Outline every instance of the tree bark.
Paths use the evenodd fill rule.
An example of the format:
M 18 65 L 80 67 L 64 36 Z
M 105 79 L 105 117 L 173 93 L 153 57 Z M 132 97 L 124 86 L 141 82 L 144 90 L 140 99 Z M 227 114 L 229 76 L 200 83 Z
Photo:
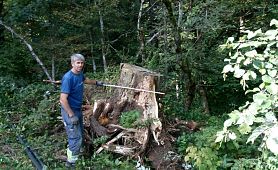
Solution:
M 3 26 L 0 26 L 0 44 L 3 44 L 4 42 L 4 30 L 5 30 Z M 3 0 L 0 0 L 0 20 L 2 21 L 4 16 L 3 15 L 3 11 L 4 13 L 3 9 L 4 10 Z
M 93 41 L 92 32 L 90 31 L 89 30 L 90 40 L 91 46 L 90 44 L 91 48 L 91 53 L 92 65 L 92 69 L 95 74 L 96 72 L 96 65 L 93 52 Z
M 104 41 L 104 26 L 103 19 L 101 11 L 101 9 L 99 9 L 99 20 L 100 24 L 101 36 L 101 41 L 102 57 L 104 70 L 106 73 L 108 69 L 107 67 L 106 56 L 106 52 L 107 54 L 106 49 L 107 49 Z M 99 2 L 100 4 L 100 1 Z
M 145 51 L 144 53 L 145 47 L 145 38 L 143 26 L 142 28 L 140 25 L 142 15 L 144 0 L 141 0 L 139 13 L 138 14 L 137 27 L 138 35 L 138 39 L 140 43 L 140 46 L 137 54 L 136 57 L 139 62 L 141 61 L 142 66 L 143 65 L 145 58 Z M 141 55 L 141 59 L 140 57 Z
M 208 101 L 206 88 L 204 86 L 200 85 L 199 88 L 199 92 L 202 100 L 202 104 L 204 112 L 204 113 L 208 114 L 210 111 Z
M 99 100 L 94 103 L 94 107 L 89 111 L 84 112 L 85 123 L 86 127 L 90 126 L 91 132 L 97 136 L 101 136 L 105 135 L 109 137 L 116 136 L 111 140 L 98 149 L 98 153 L 104 150 L 106 150 L 125 155 L 135 156 L 135 157 L 143 153 L 147 147 L 152 138 L 156 144 L 160 145 L 160 141 L 159 136 L 162 129 L 162 123 L 160 122 L 159 115 L 158 105 L 155 93 L 152 93 L 144 91 L 138 91 L 127 89 L 120 89 L 115 89 L 113 96 L 106 100 Z M 128 64 L 121 64 L 121 74 L 118 82 L 118 86 L 122 86 L 151 91 L 156 91 L 161 75 L 144 68 Z M 133 128 L 126 128 L 120 125 L 121 116 L 123 112 L 128 112 L 136 110 L 139 114 L 139 118 L 132 124 Z M 114 143 L 120 139 L 123 139 L 120 141 L 126 141 L 123 143 Z M 120 132 L 125 134 L 119 136 Z

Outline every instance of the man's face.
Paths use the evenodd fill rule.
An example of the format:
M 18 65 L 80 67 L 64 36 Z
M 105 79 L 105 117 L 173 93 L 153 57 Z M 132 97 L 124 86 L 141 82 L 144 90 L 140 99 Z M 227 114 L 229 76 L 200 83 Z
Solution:
M 72 69 L 74 73 L 80 73 L 83 69 L 84 65 L 84 61 L 80 60 L 77 60 L 73 62 L 72 65 Z

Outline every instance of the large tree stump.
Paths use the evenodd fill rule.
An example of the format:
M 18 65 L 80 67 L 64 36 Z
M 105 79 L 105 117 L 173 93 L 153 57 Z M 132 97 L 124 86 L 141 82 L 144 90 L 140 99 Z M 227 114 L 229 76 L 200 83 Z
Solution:
M 109 140 L 98 149 L 96 153 L 100 153 L 103 150 L 107 150 L 113 152 L 131 156 L 138 156 L 144 152 L 150 139 L 154 139 L 156 144 L 160 145 L 159 135 L 162 129 L 162 124 L 159 118 L 159 113 L 157 99 L 155 93 L 126 89 L 117 88 L 109 99 L 99 100 L 94 103 L 94 107 L 84 112 L 85 122 L 85 126 L 90 127 L 91 133 L 97 136 L 101 136 L 106 135 Z M 121 73 L 117 85 L 122 86 L 152 91 L 156 91 L 159 83 L 160 75 L 144 68 L 128 64 L 121 64 Z M 128 128 L 124 127 L 119 124 L 122 113 L 125 112 L 136 110 L 141 114 L 136 122 L 141 126 L 136 126 Z

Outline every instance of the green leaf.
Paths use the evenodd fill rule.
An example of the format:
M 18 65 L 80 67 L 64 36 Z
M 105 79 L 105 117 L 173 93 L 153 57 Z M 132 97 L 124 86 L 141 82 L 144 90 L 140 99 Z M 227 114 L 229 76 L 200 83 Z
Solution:
M 245 71 L 246 70 L 241 69 L 238 67 L 234 67 L 235 71 L 234 69 L 234 77 L 239 78 L 244 75 Z
M 248 58 L 242 63 L 245 65 L 251 64 L 251 60 L 252 59 Z
M 247 134 L 251 132 L 251 128 L 248 124 L 244 123 L 240 125 L 238 129 L 241 134 Z
M 252 92 L 257 92 L 261 90 L 259 88 L 255 88 L 251 90 L 248 90 L 244 93 L 246 94 Z
M 265 122 L 272 124 L 273 123 L 277 123 L 277 120 L 273 112 L 268 112 L 267 114 L 266 112 L 265 118 Z
M 253 61 L 253 67 L 256 69 L 261 69 L 262 67 L 262 62 L 258 60 L 254 60 L 256 61 Z
M 266 141 L 266 145 L 269 150 L 276 155 L 278 155 L 278 135 L 277 130 L 278 132 L 278 127 L 276 126 L 272 127 L 270 130 L 270 134 L 267 139 Z
M 233 124 L 233 120 L 231 119 L 227 119 L 224 123 L 224 127 L 228 127 L 232 125 Z
M 250 73 L 250 72 L 246 72 L 242 77 L 243 80 L 251 80 L 249 79 Z
M 262 80 L 267 83 L 269 83 L 273 82 L 273 80 L 270 76 L 266 75 L 264 75 L 263 77 L 262 75 Z
M 249 30 L 248 30 L 244 32 L 248 33 L 247 38 L 250 39 L 251 39 L 257 36 L 262 34 L 262 30 L 260 29 L 256 30 L 258 31 L 253 32 Z
M 269 63 L 270 62 L 265 62 L 265 68 L 269 69 L 272 68 L 273 68 L 273 64 Z
M 259 86 L 260 89 L 264 89 L 265 85 L 264 81 L 263 84 L 262 82 Z
M 233 65 L 227 64 L 229 65 L 226 65 L 223 69 L 222 73 L 224 73 L 233 72 L 234 70 L 232 66 Z
M 239 110 L 236 110 L 232 111 L 229 115 L 229 116 L 232 121 L 232 122 L 236 122 L 240 116 L 241 112 L 237 111 Z
M 260 105 L 261 110 L 267 110 L 271 107 L 272 103 L 272 100 L 268 99 L 266 100 L 265 100 L 261 106 Z
M 265 119 L 261 117 L 256 117 L 254 121 L 254 122 L 259 123 L 261 123 L 265 122 Z
M 243 56 L 239 56 L 241 57 L 237 57 L 236 63 L 240 64 L 241 61 L 245 59 Z
M 272 19 L 270 23 L 270 26 L 275 25 L 278 29 L 278 20 L 274 19 Z
M 267 35 L 269 40 L 275 40 L 276 38 L 277 33 L 278 35 L 278 31 L 276 30 L 269 30 L 264 34 Z
M 236 134 L 234 132 L 230 132 L 228 135 L 229 139 L 234 140 L 236 139 Z
M 259 71 L 263 76 L 266 72 L 266 69 L 260 69 Z
M 250 73 L 251 77 L 255 80 L 257 78 L 257 74 L 253 71 L 250 71 Z
M 271 94 L 275 95 L 278 94 L 278 85 L 276 83 L 272 82 L 270 85 L 266 85 L 266 87 L 265 87 L 267 91 Z
M 267 70 L 269 76 L 272 76 L 270 77 L 275 78 L 277 73 L 277 70 Z
M 224 62 L 230 62 L 232 60 L 227 58 L 226 58 L 225 57 Z
M 245 53 L 245 56 L 253 58 L 257 55 L 257 51 L 255 50 L 251 50 L 253 51 L 249 51 Z
M 229 37 L 226 43 L 233 43 L 234 39 L 234 37 Z
M 277 66 L 278 66 L 278 58 L 277 57 L 273 58 L 275 57 L 269 59 L 270 64 L 271 63 Z M 278 43 L 276 44 L 278 45 Z M 276 47 L 278 48 L 278 46 Z
M 256 139 L 269 128 L 266 126 L 260 126 L 256 128 L 249 137 L 246 143 L 252 142 L 251 143 L 253 144 L 255 140 Z
M 262 93 L 258 93 L 254 95 L 253 96 L 253 101 L 259 105 L 261 105 L 264 101 L 264 100 L 268 99 L 267 98 L 266 94 Z

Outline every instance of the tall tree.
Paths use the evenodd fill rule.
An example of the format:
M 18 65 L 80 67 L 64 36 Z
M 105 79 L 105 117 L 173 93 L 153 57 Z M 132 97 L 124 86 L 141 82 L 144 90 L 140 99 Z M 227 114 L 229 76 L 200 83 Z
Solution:
M 3 44 L 4 40 L 4 27 L 2 26 L 0 26 L 0 45 Z M 0 20 L 3 21 L 3 17 L 4 7 L 3 0 L 0 0 Z

